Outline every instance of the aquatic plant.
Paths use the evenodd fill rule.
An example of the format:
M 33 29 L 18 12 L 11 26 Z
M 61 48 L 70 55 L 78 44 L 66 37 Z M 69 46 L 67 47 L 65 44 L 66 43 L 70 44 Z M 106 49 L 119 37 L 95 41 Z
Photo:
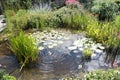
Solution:
M 38 56 L 38 50 L 36 46 L 34 44 L 34 40 L 30 37 L 25 35 L 24 32 L 20 32 L 17 36 L 10 38 L 9 43 L 10 41 L 10 43 L 9 47 L 12 52 L 14 52 L 14 53 L 18 60 L 21 65 L 21 67 L 20 71 L 21 71 L 23 67 L 27 66 L 31 63 L 37 60 Z
M 93 52 L 92 50 L 88 49 L 84 49 L 82 52 L 82 54 L 83 58 L 88 59 L 90 59 Z
M 4 70 L 0 70 L 0 80 L 15 80 L 17 79 L 13 76 L 9 76 L 11 75 L 6 74 Z

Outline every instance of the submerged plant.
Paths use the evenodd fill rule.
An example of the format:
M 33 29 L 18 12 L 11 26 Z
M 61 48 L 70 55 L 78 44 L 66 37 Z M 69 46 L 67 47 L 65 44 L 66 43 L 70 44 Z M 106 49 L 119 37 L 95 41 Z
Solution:
M 21 64 L 22 64 L 20 71 L 21 71 L 24 66 L 28 66 L 26 65 L 29 64 L 35 61 L 36 61 L 36 60 L 38 57 L 38 52 L 37 48 L 34 44 L 34 40 L 30 37 L 25 35 L 24 32 L 20 32 L 18 36 L 14 37 L 9 40 L 10 41 L 10 45 L 9 48 L 10 48 L 13 53 L 14 51 L 14 55 L 15 54 L 17 58 L 20 63 Z

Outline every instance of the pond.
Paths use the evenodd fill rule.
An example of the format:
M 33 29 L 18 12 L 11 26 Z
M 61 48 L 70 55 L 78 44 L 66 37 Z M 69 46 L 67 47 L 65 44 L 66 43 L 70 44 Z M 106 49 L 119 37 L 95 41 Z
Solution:
M 34 38 L 35 38 L 35 43 L 38 47 L 39 51 L 39 56 L 40 56 L 36 64 L 31 65 L 30 68 L 24 68 L 22 72 L 19 72 L 19 65 L 15 56 L 6 48 L 6 44 L 5 43 L 1 43 L 0 46 L 0 68 L 3 69 L 4 69 L 9 73 L 17 77 L 17 79 L 22 80 L 58 80 L 67 77 L 83 77 L 83 74 L 87 71 L 92 71 L 97 69 L 101 69 L 101 68 L 105 69 L 109 68 L 109 65 L 104 61 L 105 57 L 105 53 L 104 50 L 105 48 L 102 44 L 92 41 L 92 39 L 88 38 L 86 38 L 84 33 L 78 34 L 74 34 L 68 31 L 62 30 L 51 30 L 49 31 L 44 31 L 42 32 L 38 31 L 31 33 L 27 34 L 30 36 Z M 83 58 L 83 51 L 89 48 L 92 52 L 91 59 L 89 60 Z

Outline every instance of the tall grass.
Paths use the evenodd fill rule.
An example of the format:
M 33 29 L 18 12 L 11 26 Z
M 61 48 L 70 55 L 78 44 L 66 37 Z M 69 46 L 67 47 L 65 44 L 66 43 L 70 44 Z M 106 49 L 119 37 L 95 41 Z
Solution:
M 12 51 L 13 51 L 21 65 L 21 67 L 20 72 L 24 66 L 26 66 L 31 63 L 35 61 L 36 61 L 36 60 L 38 57 L 38 52 L 37 48 L 34 44 L 34 40 L 30 37 L 25 35 L 24 32 L 20 32 L 18 36 L 14 37 L 13 37 L 9 40 L 10 44 L 9 47 L 11 50 Z

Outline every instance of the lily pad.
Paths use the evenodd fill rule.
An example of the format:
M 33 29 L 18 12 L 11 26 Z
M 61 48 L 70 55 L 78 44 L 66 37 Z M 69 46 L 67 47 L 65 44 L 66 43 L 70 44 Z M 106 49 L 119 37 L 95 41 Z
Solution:
M 81 48 L 78 48 L 78 50 L 83 51 L 85 49 Z
M 80 65 L 79 64 L 78 69 L 82 69 L 82 65 Z
M 63 41 L 59 41 L 56 43 L 61 44 L 63 43 Z
M 53 45 L 49 45 L 48 48 L 50 48 L 50 49 L 54 47 Z
M 56 46 L 58 45 L 55 43 L 51 45 Z
M 79 53 L 79 51 L 77 50 L 72 51 L 75 53 Z
M 73 50 L 77 49 L 77 46 L 72 46 L 68 47 L 69 50 Z
M 45 48 L 41 46 L 37 49 L 42 50 Z

